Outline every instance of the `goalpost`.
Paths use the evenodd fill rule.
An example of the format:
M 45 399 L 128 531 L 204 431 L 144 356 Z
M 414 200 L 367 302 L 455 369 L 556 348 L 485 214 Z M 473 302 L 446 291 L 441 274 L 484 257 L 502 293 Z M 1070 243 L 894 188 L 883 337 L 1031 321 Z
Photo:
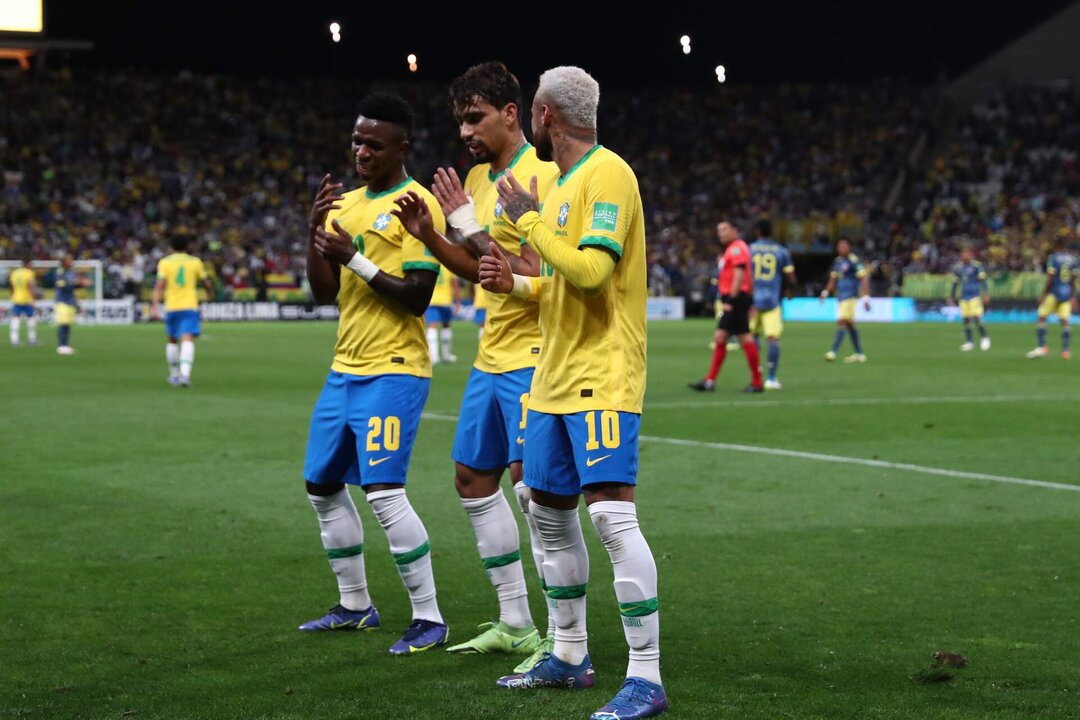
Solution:
M 92 317 L 94 323 L 100 322 L 104 296 L 104 282 L 103 263 L 98 260 L 75 260 L 72 267 L 80 276 L 91 278 L 93 284 L 88 288 L 81 288 L 84 292 L 88 289 L 93 295 L 93 301 L 85 309 L 88 317 Z M 38 298 L 37 303 L 44 301 L 51 304 L 55 291 L 50 282 L 47 288 L 45 281 L 54 269 L 59 270 L 62 262 L 53 260 L 34 260 L 32 266 L 36 272 Z M 23 266 L 23 262 L 19 260 L 0 260 L 0 287 L 10 292 L 10 283 L 9 278 L 11 271 Z M 10 296 L 6 292 L 0 305 L 10 307 Z M 76 292 L 78 297 L 79 288 Z

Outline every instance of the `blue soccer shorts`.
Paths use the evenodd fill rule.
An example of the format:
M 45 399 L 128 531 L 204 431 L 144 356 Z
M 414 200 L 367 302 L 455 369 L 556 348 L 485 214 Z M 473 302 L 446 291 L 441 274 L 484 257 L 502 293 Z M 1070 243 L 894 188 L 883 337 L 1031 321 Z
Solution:
M 11 314 L 15 317 L 26 317 L 30 318 L 34 317 L 34 306 L 30 304 L 11 305 Z
M 406 375 L 359 376 L 331 371 L 313 410 L 304 467 L 304 480 L 317 484 L 347 483 L 364 486 L 375 484 L 405 484 L 411 453 L 430 386 L 430 379 Z
M 534 369 L 530 367 L 505 373 L 489 373 L 473 368 L 467 383 L 462 401 L 452 453 L 452 457 L 456 462 L 476 470 L 501 470 L 513 462 L 522 462 L 528 400 Z
M 167 336 L 171 338 L 178 338 L 183 335 L 188 334 L 195 336 L 199 336 L 201 332 L 201 324 L 200 315 L 198 310 L 182 310 L 178 311 L 167 312 L 165 318 L 165 323 Z
M 450 306 L 429 306 L 425 315 L 427 324 L 438 324 L 444 326 L 449 326 L 453 317 L 453 308 Z
M 525 435 L 524 482 L 528 487 L 558 495 L 577 495 L 586 486 L 599 483 L 621 483 L 635 486 L 638 467 L 638 443 L 640 428 L 640 414 L 598 410 L 563 415 L 543 413 L 529 410 Z

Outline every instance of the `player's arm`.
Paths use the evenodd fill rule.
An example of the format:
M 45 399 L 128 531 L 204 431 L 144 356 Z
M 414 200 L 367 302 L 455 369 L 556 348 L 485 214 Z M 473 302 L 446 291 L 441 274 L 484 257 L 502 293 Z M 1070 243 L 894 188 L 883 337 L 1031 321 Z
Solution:
M 737 261 L 733 269 L 732 284 L 734 291 L 734 295 L 724 296 L 721 297 L 722 305 L 724 312 L 731 312 L 733 309 L 733 303 L 738 296 L 745 294 L 740 289 L 745 278 L 748 269 L 749 257 Z
M 497 243 L 492 242 L 489 247 L 489 253 L 481 258 L 479 275 L 482 288 L 489 292 L 503 294 L 510 294 L 516 297 L 534 302 L 539 302 L 542 285 L 539 277 L 522 275 L 514 273 L 511 268 L 508 256 Z
M 404 277 L 398 277 L 385 272 L 356 250 L 348 232 L 335 219 L 331 221 L 331 230 L 320 228 L 316 230 L 313 247 L 320 257 L 335 266 L 344 266 L 369 284 L 377 293 L 395 301 L 413 315 L 420 316 L 427 310 L 438 275 L 437 269 L 405 270 Z
M 960 284 L 960 277 L 959 273 L 955 273 L 949 294 L 949 304 L 955 304 L 957 300 L 958 292 Z
M 166 280 L 163 274 L 159 271 L 153 290 L 151 302 L 151 320 L 159 320 L 161 317 L 160 306 L 164 292 Z
M 987 279 L 986 271 L 981 269 L 978 276 L 980 293 L 984 307 L 990 303 L 990 296 Z
M 868 271 L 860 265 L 860 266 L 856 274 L 860 281 L 860 296 L 866 310 L 869 311 L 871 306 L 869 275 Z
M 309 217 L 309 231 L 308 235 L 306 273 L 315 301 L 324 305 L 335 303 L 340 287 L 340 267 L 316 250 L 316 233 L 324 228 L 329 211 L 340 209 L 338 204 L 343 198 L 339 193 L 343 186 L 341 183 L 332 183 L 330 174 L 326 174 L 320 183 Z
M 605 244 L 586 245 L 575 248 L 558 239 L 540 220 L 536 177 L 532 178 L 529 191 L 524 190 L 509 169 L 497 186 L 505 212 L 528 242 L 533 245 L 544 259 L 570 283 L 588 295 L 595 294 L 603 289 L 613 274 L 621 251 L 621 243 L 601 238 Z M 626 199 L 620 198 L 623 208 L 627 205 Z M 624 227 L 620 236 L 626 236 Z
M 207 302 L 214 302 L 216 298 L 216 289 L 213 281 L 209 276 L 204 274 L 202 281 L 207 297 Z
M 795 289 L 797 286 L 797 279 L 794 267 L 795 266 L 789 265 L 784 267 L 782 271 L 783 273 L 785 289 L 785 297 L 789 299 L 793 297 Z
M 819 298 L 823 301 L 831 295 L 836 285 L 838 277 L 838 274 L 835 270 L 830 272 L 830 276 L 825 287 L 821 292 Z
M 1046 275 L 1046 281 L 1043 292 L 1040 297 L 1040 303 L 1046 299 L 1051 294 L 1056 277 L 1056 269 L 1052 265 L 1048 264 Z

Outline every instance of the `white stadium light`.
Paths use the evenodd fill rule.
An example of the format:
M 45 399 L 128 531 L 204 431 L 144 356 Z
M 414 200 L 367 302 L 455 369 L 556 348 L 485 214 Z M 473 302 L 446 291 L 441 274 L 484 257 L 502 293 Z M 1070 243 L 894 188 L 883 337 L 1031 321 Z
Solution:
M 688 47 L 690 44 L 691 40 L 688 35 L 682 35 L 680 39 L 681 46 Z
M 332 22 L 329 27 L 330 31 L 332 35 L 339 35 L 341 28 L 340 24 L 336 22 Z
M 720 65 L 715 68 L 716 73 L 718 82 L 723 83 L 726 81 L 726 70 L 724 66 Z
M 333 33 L 332 38 L 333 42 L 338 43 L 339 43 L 341 39 L 341 35 L 337 33 Z
M 691 51 L 691 47 L 688 45 L 684 45 L 682 49 L 684 55 L 689 55 Z
M 407 63 L 411 65 L 416 64 L 417 60 L 417 56 L 415 54 L 411 53 L 407 56 Z

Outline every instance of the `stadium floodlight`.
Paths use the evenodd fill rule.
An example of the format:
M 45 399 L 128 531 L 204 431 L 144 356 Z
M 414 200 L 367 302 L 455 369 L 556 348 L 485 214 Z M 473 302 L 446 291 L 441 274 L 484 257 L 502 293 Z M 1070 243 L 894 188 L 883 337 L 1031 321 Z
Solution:
M 682 35 L 680 39 L 680 44 L 684 47 L 689 47 L 691 41 L 690 36 L 686 35 Z
M 417 57 L 415 54 L 411 53 L 407 56 L 407 62 L 410 66 L 416 64 L 417 62 Z
M 691 51 L 691 47 L 688 45 L 684 45 L 682 49 L 684 55 L 689 55 Z
M 339 43 L 341 39 L 341 35 L 337 33 L 333 33 L 332 38 L 333 42 L 338 43 Z
M 417 72 L 418 68 L 418 67 L 417 63 L 413 62 L 409 64 L 409 68 L 410 72 Z
M 330 31 L 332 35 L 336 35 L 340 34 L 341 27 L 339 23 L 335 22 L 332 22 L 329 27 Z
M 718 65 L 715 69 L 716 74 L 718 82 L 723 83 L 726 81 L 726 70 L 724 66 Z

